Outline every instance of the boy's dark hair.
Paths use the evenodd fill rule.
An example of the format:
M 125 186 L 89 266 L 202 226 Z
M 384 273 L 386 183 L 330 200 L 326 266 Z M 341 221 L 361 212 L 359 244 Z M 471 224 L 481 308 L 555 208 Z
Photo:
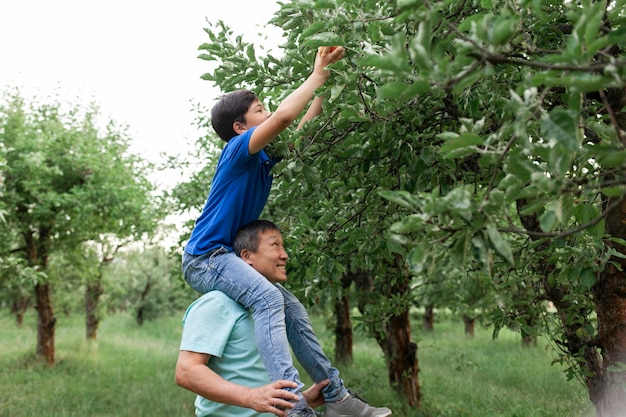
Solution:
M 267 220 L 256 220 L 241 227 L 236 234 L 233 243 L 233 250 L 239 257 L 242 249 L 247 249 L 255 253 L 257 252 L 259 241 L 259 235 L 268 230 L 274 230 L 280 232 L 278 226 L 272 222 Z
M 220 99 L 213 107 L 211 111 L 211 123 L 214 130 L 221 138 L 227 142 L 233 137 L 237 135 L 233 128 L 235 122 L 245 123 L 245 115 L 253 101 L 257 100 L 257 96 L 252 92 L 247 90 L 239 90 L 223 95 Z

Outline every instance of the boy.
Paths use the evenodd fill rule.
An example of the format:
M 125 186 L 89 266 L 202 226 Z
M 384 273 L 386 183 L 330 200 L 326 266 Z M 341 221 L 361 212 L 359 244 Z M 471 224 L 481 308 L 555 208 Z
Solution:
M 232 242 L 238 229 L 259 217 L 267 201 L 272 181 L 271 169 L 275 163 L 262 149 L 293 123 L 314 95 L 315 90 L 324 84 L 330 73 L 325 67 L 342 59 L 345 51 L 342 47 L 322 47 L 318 50 L 312 74 L 280 104 L 273 114 L 266 110 L 254 94 L 247 91 L 238 91 L 225 95 L 212 109 L 212 125 L 220 137 L 227 142 L 219 159 L 207 201 L 188 242 L 183 257 L 183 273 L 188 284 L 200 293 L 219 290 L 252 311 L 257 345 L 271 381 L 287 380 L 296 382 L 296 387 L 292 389 L 301 399 L 288 415 L 293 417 L 313 415 L 301 395 L 302 383 L 291 359 L 285 321 L 286 306 L 280 290 L 233 253 Z M 291 345 L 295 348 L 312 337 L 305 326 L 290 327 L 296 319 L 287 315 Z M 342 390 L 336 369 L 331 368 L 326 371 L 335 375 L 325 392 L 325 398 L 339 401 Z M 303 122 L 316 116 L 321 110 L 321 98 L 316 98 L 303 118 Z

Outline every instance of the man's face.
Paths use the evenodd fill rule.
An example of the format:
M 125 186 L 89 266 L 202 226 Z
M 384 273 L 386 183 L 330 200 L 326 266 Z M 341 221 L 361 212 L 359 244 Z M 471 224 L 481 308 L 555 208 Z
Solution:
M 267 278 L 271 283 L 281 283 L 286 282 L 287 278 L 286 267 L 288 256 L 285 250 L 280 232 L 273 230 L 267 230 L 259 234 L 259 243 L 257 251 L 254 253 L 250 251 L 242 251 L 242 258 L 256 270 Z

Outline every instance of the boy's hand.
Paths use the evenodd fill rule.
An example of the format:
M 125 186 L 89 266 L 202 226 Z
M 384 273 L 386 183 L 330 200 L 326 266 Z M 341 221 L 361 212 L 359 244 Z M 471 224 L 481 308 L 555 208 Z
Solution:
M 343 57 L 345 53 L 345 49 L 341 46 L 323 46 L 319 47 L 315 62 L 314 68 L 313 72 L 322 75 L 325 79 L 330 75 L 330 71 L 326 67 L 338 61 Z

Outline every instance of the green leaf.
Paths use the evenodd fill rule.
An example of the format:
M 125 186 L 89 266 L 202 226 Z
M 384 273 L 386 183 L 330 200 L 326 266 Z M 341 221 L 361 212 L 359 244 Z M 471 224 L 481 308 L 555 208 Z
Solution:
M 578 149 L 579 143 L 577 137 L 577 126 L 576 113 L 570 110 L 560 108 L 556 108 L 549 113 L 548 117 L 544 119 L 541 125 L 541 135 L 548 140 L 554 139 L 563 145 L 567 150 L 574 150 Z
M 502 236 L 493 223 L 488 223 L 486 226 L 489 238 L 493 246 L 497 253 L 501 255 L 510 265 L 514 265 L 513 253 L 508 243 Z
M 254 46 L 253 44 L 249 44 L 247 48 L 246 49 L 246 54 L 249 60 L 253 62 L 256 61 L 256 58 Z
M 626 239 L 622 238 L 615 237 L 611 237 L 609 240 L 613 242 L 617 243 L 625 247 L 626 247 Z
M 599 31 L 603 21 L 604 13 L 604 9 L 605 5 L 601 2 L 597 2 L 588 7 L 587 7 L 583 14 L 588 17 L 585 23 L 584 32 L 584 40 L 586 45 L 588 46 L 594 42 L 597 39 Z M 591 51 L 587 47 L 587 53 L 593 55 L 596 51 Z
M 387 242 L 387 247 L 390 252 L 395 253 L 401 254 L 401 255 L 405 253 L 404 249 L 401 243 L 396 239 L 388 239 Z
M 600 215 L 600 212 L 597 207 L 589 204 L 578 204 L 574 210 L 574 215 L 577 221 L 581 224 L 589 223 Z
M 608 152 L 603 152 L 598 158 L 598 162 L 604 167 L 613 168 L 622 167 L 626 167 L 626 150 L 613 150 Z
M 539 220 L 540 224 L 540 228 L 545 232 L 551 232 L 558 225 L 562 218 L 562 213 L 561 208 L 559 202 L 551 202 L 546 205 L 546 211 L 541 215 Z
M 467 150 L 464 154 L 474 153 L 476 150 L 476 146 L 482 145 L 484 144 L 483 139 L 479 136 L 473 133 L 464 133 L 457 137 L 448 140 L 441 147 L 439 151 L 446 157 L 459 156 L 458 153 L 452 153 L 460 150 Z
M 490 40 L 495 46 L 499 46 L 504 44 L 510 40 L 518 31 L 517 18 L 509 17 L 500 17 L 493 25 L 490 34 Z
M 355 61 L 361 66 L 370 66 L 385 70 L 402 72 L 406 72 L 410 71 L 410 68 L 406 62 L 400 58 L 395 56 L 387 55 L 384 56 L 375 54 L 371 54 Z
M 429 91 L 431 85 L 426 81 L 418 80 L 411 83 L 406 83 L 401 81 L 384 84 L 377 89 L 377 97 L 381 99 L 397 99 L 395 98 L 408 99 L 422 93 Z
M 532 85 L 537 87 L 543 85 L 551 87 L 566 87 L 574 89 L 581 92 L 595 92 L 606 88 L 619 86 L 621 84 L 616 81 L 614 77 L 599 74 L 581 73 L 573 73 L 566 75 L 543 72 L 537 74 L 532 77 Z M 566 63 L 570 62 L 570 59 L 564 58 L 560 60 L 558 56 L 554 56 L 552 61 Z
M 300 35 L 300 39 L 303 40 L 325 28 L 325 27 L 327 23 L 326 21 L 321 20 L 319 21 L 313 22 L 311 25 L 304 29 Z
M 343 37 L 333 32 L 321 32 L 310 36 L 304 41 L 303 45 L 307 47 L 313 48 L 317 48 L 321 46 L 343 46 L 344 42 Z
M 622 26 L 610 32 L 606 35 L 598 38 L 588 44 L 588 53 L 594 53 L 611 45 L 620 44 L 626 42 L 626 26 Z
M 427 254 L 420 246 L 416 246 L 416 247 L 412 249 L 408 256 L 408 262 L 413 273 L 418 274 L 424 271 Z
M 336 2 L 332 0 L 315 0 L 314 5 L 314 9 L 317 10 L 331 9 L 335 9 L 337 6 Z
M 581 272 L 580 276 L 580 280 L 582 284 L 587 288 L 585 289 L 591 289 L 592 287 L 596 282 L 596 275 L 595 271 L 591 268 L 586 268 Z
M 525 205 L 523 209 L 521 209 L 519 213 L 523 216 L 529 216 L 536 213 L 538 211 L 544 206 L 545 202 L 541 200 L 537 200 Z
M 399 205 L 411 209 L 416 209 L 419 205 L 419 199 L 415 196 L 408 192 L 404 191 L 384 191 L 379 191 L 379 195 L 386 199 Z
M 405 11 L 403 10 L 409 9 L 416 8 L 421 5 L 422 1 L 423 0 L 397 0 L 397 6 L 400 11 Z

